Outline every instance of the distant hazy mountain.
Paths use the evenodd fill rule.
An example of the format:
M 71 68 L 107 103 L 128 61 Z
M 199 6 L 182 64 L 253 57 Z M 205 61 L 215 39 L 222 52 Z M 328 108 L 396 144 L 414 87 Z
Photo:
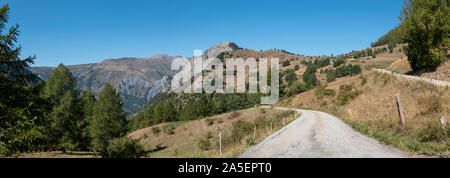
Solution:
M 118 91 L 122 97 L 126 111 L 131 113 L 136 111 L 141 107 L 145 105 L 156 95 L 162 91 L 169 92 L 169 81 L 176 71 L 171 71 L 170 67 L 171 63 L 176 57 L 173 57 L 165 55 L 160 55 L 149 58 L 132 58 L 110 59 L 105 60 L 99 63 L 76 65 L 67 66 L 77 79 L 79 89 L 88 90 L 92 91 L 96 93 L 100 92 L 103 86 L 108 83 L 114 86 Z M 30 69 L 41 78 L 45 80 L 49 77 L 54 68 L 50 67 L 33 67 Z
M 100 92 L 103 86 L 108 83 L 114 86 L 120 94 L 124 103 L 125 110 L 129 113 L 135 112 L 140 108 L 148 104 L 153 98 L 159 94 L 170 93 L 170 83 L 172 78 L 176 72 L 171 70 L 171 62 L 178 57 L 173 57 L 166 55 L 158 55 L 150 58 L 132 58 L 108 59 L 98 63 L 75 65 L 71 65 L 67 66 L 73 74 L 77 80 L 79 89 L 88 90 L 96 93 Z M 214 57 L 223 52 L 229 52 L 240 48 L 236 44 L 228 42 L 222 42 L 205 51 L 204 57 Z M 31 70 L 44 80 L 47 80 L 54 68 L 52 67 L 32 67 Z

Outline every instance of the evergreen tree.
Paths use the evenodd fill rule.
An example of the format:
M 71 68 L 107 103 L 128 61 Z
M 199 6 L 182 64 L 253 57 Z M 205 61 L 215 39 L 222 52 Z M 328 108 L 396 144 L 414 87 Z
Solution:
M 52 120 L 51 127 L 52 134 L 51 137 L 55 139 L 58 143 L 58 147 L 64 151 L 69 150 L 75 150 L 79 149 L 79 144 L 81 140 L 82 130 L 79 126 L 80 121 L 81 123 L 82 116 L 80 112 L 81 108 L 79 108 L 77 97 L 74 92 L 66 92 L 60 100 L 58 105 L 55 105 L 52 111 L 51 116 Z
M 92 139 L 92 145 L 95 150 L 99 150 L 103 155 L 107 155 L 108 153 L 107 147 L 110 140 L 121 137 L 125 135 L 127 131 L 127 121 L 123 111 L 121 100 L 119 95 L 116 91 L 111 85 L 107 84 L 99 95 L 97 100 L 94 104 L 93 109 L 93 115 L 90 126 L 90 130 Z
M 20 151 L 31 151 L 37 148 L 44 134 L 43 126 L 45 125 L 45 120 L 42 115 L 46 114 L 42 110 L 42 104 L 46 102 L 33 95 L 40 92 L 38 88 L 30 87 L 31 82 L 36 81 L 37 77 L 28 70 L 29 65 L 34 62 L 35 57 L 28 57 L 24 59 L 20 59 L 21 47 L 16 45 L 19 34 L 19 25 L 15 25 L 8 29 L 5 29 L 8 22 L 9 5 L 3 5 L 0 9 L 0 155 L 8 155 Z
M 450 41 L 449 37 L 450 29 L 449 25 L 450 19 L 449 0 L 410 0 L 405 2 L 400 18 L 403 23 L 402 26 L 405 37 L 405 41 L 409 44 L 406 48 L 406 54 L 413 70 L 416 71 L 434 69 L 438 66 L 445 60 L 448 58 L 447 53 L 449 49 Z
M 43 97 L 50 101 L 53 107 L 49 115 L 50 123 L 51 121 L 48 137 L 49 142 L 56 146 L 64 151 L 69 150 L 77 150 L 81 149 L 79 143 L 82 139 L 81 134 L 82 136 L 83 116 L 81 111 L 84 106 L 81 106 L 78 98 L 79 92 L 76 88 L 77 81 L 67 67 L 62 64 L 60 64 L 52 73 L 47 81 L 42 93 Z
M 78 90 L 77 92 L 75 88 L 77 84 L 77 82 L 73 75 L 69 70 L 67 67 L 62 64 L 59 64 L 54 70 L 46 82 L 46 85 L 43 92 L 43 96 L 46 98 L 51 100 L 56 105 L 58 105 L 61 98 L 66 92 L 76 92 L 75 94 L 78 94 Z
M 177 118 L 176 117 L 177 113 L 174 107 L 174 106 L 171 101 L 169 101 L 165 103 L 163 107 L 162 114 L 163 122 L 169 122 L 176 121 Z
M 92 120 L 93 116 L 93 107 L 96 100 L 94 95 L 93 93 L 89 91 L 83 90 L 82 93 L 82 97 L 80 101 L 80 105 L 82 108 L 83 117 L 82 118 L 78 125 L 82 132 L 80 143 L 80 148 L 83 150 L 87 150 L 90 146 L 91 140 L 89 128 L 89 125 Z

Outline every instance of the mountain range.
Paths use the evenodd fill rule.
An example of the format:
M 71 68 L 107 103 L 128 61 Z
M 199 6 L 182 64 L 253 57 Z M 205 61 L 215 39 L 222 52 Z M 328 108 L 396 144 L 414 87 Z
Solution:
M 67 66 L 77 80 L 77 89 L 89 90 L 95 93 L 99 93 L 104 85 L 108 83 L 115 87 L 122 98 L 123 104 L 126 112 L 131 114 L 136 112 L 142 107 L 146 105 L 157 95 L 161 93 L 170 93 L 170 82 L 176 71 L 171 71 L 171 61 L 182 56 L 157 55 L 149 58 L 132 58 L 106 59 L 99 63 L 72 65 Z M 206 50 L 203 56 L 208 58 L 215 57 L 221 53 L 240 49 L 236 44 L 229 42 L 222 42 Z M 47 80 L 55 67 L 32 67 L 31 71 L 39 76 L 42 80 Z

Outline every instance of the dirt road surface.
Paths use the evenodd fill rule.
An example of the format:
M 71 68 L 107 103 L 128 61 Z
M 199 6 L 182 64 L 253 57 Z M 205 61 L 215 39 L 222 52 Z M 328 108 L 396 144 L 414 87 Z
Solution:
M 301 113 L 300 117 L 295 120 L 288 125 L 277 132 L 269 136 L 264 140 L 258 144 L 246 150 L 240 157 L 243 158 L 403 158 L 409 156 L 395 149 L 382 145 L 377 141 L 361 134 L 355 131 L 340 119 L 329 114 L 321 112 L 296 109 L 295 110 Z M 286 108 L 277 108 L 275 109 L 290 110 Z

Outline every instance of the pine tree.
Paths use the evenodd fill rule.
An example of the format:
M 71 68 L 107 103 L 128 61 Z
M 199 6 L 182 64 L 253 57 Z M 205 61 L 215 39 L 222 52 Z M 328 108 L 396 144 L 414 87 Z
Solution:
M 169 101 L 164 104 L 162 114 L 163 122 L 169 122 L 176 121 L 176 117 L 177 113 L 172 102 Z
M 79 104 L 82 108 L 82 115 L 83 113 L 82 119 L 77 126 L 81 128 L 82 135 L 81 133 L 80 148 L 83 150 L 87 150 L 90 146 L 91 140 L 89 128 L 89 125 L 93 117 L 93 107 L 96 100 L 94 95 L 93 93 L 89 91 L 83 90 L 82 93 L 82 97 Z
M 19 34 L 19 25 L 15 25 L 8 29 L 5 29 L 8 22 L 9 14 L 9 5 L 3 5 L 0 9 L 0 155 L 8 155 L 20 151 L 30 151 L 37 148 L 37 143 L 43 136 L 43 132 L 44 118 L 42 117 L 41 106 L 37 105 L 43 103 L 40 98 L 36 98 L 33 94 L 36 90 L 29 86 L 32 82 L 37 80 L 37 77 L 28 70 L 29 65 L 34 63 L 35 56 L 22 59 L 19 56 L 22 48 L 16 44 Z M 30 102 L 34 100 L 38 102 Z
M 66 92 L 78 92 L 75 88 L 77 84 L 77 82 L 73 75 L 69 70 L 67 67 L 62 64 L 59 64 L 54 70 L 46 82 L 46 85 L 43 92 L 43 97 L 44 97 L 52 101 L 56 105 L 58 105 L 61 98 Z
M 70 150 L 79 150 L 79 144 L 81 140 L 82 130 L 79 125 L 82 120 L 82 116 L 80 112 L 81 108 L 79 108 L 78 101 L 77 97 L 74 92 L 66 92 L 59 101 L 59 104 L 54 106 L 51 114 L 52 122 L 51 126 L 52 134 L 52 138 L 55 138 L 58 144 L 58 148 L 62 149 L 63 151 Z
M 83 106 L 79 106 L 81 104 L 78 99 L 79 92 L 76 88 L 77 81 L 67 67 L 62 64 L 60 64 L 52 73 L 47 81 L 42 93 L 43 97 L 50 101 L 53 106 L 52 110 L 50 112 L 49 117 L 51 124 L 48 136 L 48 141 L 64 151 L 69 150 L 77 150 L 82 149 L 79 144 L 82 140 L 81 136 L 83 128 L 83 116 L 81 110 Z
M 400 18 L 403 23 L 401 28 L 404 32 L 405 40 L 408 44 L 406 48 L 406 54 L 411 65 L 414 71 L 426 70 L 430 69 L 433 70 L 449 57 L 447 53 L 449 49 L 450 43 L 449 35 L 450 31 L 449 22 L 450 24 L 450 8 L 449 10 L 450 0 L 410 0 L 405 2 Z
M 124 136 L 127 131 L 127 122 L 122 106 L 121 100 L 119 95 L 116 91 L 111 85 L 107 84 L 99 95 L 97 100 L 94 104 L 93 109 L 93 117 L 91 121 L 90 128 L 91 135 L 92 139 L 92 145 L 95 150 L 99 150 L 103 155 L 107 155 L 108 153 L 107 147 L 110 140 Z

